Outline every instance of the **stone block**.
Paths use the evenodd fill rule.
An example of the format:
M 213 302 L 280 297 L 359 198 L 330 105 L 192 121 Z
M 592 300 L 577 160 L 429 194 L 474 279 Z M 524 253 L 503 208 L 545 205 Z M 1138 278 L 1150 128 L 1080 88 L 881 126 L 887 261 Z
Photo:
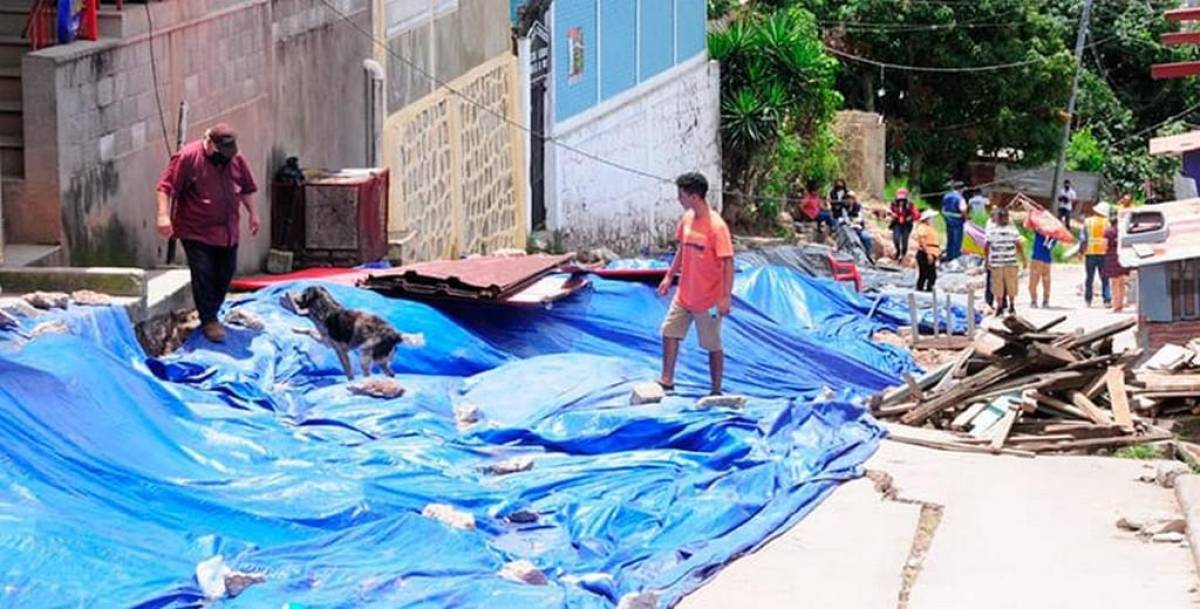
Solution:
M 113 98 L 116 100 L 121 100 L 126 98 L 128 74 L 127 72 L 119 72 L 110 79 L 113 81 Z
M 641 405 L 661 402 L 665 397 L 665 392 L 661 385 L 652 382 L 650 383 L 638 383 L 633 387 L 630 400 L 631 405 Z
M 101 108 L 107 107 L 113 102 L 115 93 L 114 88 L 114 79 L 110 77 L 105 77 L 98 81 L 96 85 L 97 103 Z
M 108 162 L 113 160 L 116 155 L 116 140 L 115 133 L 110 133 L 101 137 L 97 143 L 100 162 Z
M 147 125 L 146 121 L 135 123 L 130 129 L 132 149 L 137 150 L 143 148 L 146 143 L 146 133 Z

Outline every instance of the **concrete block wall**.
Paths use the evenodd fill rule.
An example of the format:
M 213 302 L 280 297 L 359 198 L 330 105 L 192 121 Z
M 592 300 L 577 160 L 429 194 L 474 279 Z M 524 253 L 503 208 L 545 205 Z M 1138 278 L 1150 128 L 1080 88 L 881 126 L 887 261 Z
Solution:
M 447 84 L 462 95 L 454 95 L 445 87 L 388 118 L 385 128 L 385 160 L 397 170 L 391 176 L 389 231 L 410 235 L 402 253 L 406 262 L 524 247 L 525 190 L 521 168 L 523 133 L 514 125 L 520 117 L 515 57 L 503 54 Z
M 837 152 L 841 168 L 841 174 L 846 180 L 850 188 L 875 199 L 883 199 L 886 182 L 886 126 L 880 114 L 858 111 L 842 111 L 837 114 L 834 129 L 838 142 Z
M 629 92 L 554 127 L 554 137 L 568 146 L 666 179 L 690 171 L 701 171 L 710 182 L 710 204 L 720 210 L 721 188 L 719 133 L 719 66 L 701 56 L 673 68 Z M 634 253 L 644 246 L 657 247 L 671 241 L 681 211 L 673 182 L 645 177 L 602 163 L 561 146 L 548 145 L 548 211 L 550 227 L 561 231 L 567 248 L 583 248 L 602 244 L 622 253 Z
M 360 165 L 365 157 L 364 88 L 346 86 L 348 72 L 362 82 L 362 60 L 372 57 L 371 42 L 322 5 L 300 0 L 171 0 L 127 7 L 124 18 L 131 21 L 126 37 L 54 47 L 27 55 L 23 63 L 27 131 L 40 135 L 27 138 L 27 205 L 57 220 L 72 265 L 156 266 L 164 261 L 165 242 L 154 233 L 154 187 L 168 157 L 167 144 L 173 147 L 179 100 L 187 99 L 190 109 L 186 141 L 193 141 L 215 122 L 229 122 L 239 130 L 241 147 L 261 188 L 256 206 L 269 224 L 269 181 L 285 156 L 300 156 L 304 165 L 334 167 Z M 251 238 L 244 223 L 239 268 L 259 269 L 269 244 L 269 225 L 265 225 L 257 238 Z M 369 0 L 337 0 L 338 9 L 370 30 Z M 159 84 L 155 95 L 151 50 Z M 144 12 L 148 5 L 154 28 Z

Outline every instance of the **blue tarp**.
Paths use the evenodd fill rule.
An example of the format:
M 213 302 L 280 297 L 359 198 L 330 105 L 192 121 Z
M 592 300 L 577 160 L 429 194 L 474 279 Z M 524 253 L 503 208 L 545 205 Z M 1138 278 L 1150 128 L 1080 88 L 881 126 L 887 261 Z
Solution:
M 692 337 L 684 346 L 679 395 L 652 406 L 628 406 L 631 385 L 658 375 L 658 328 L 666 304 L 647 286 L 596 279 L 593 289 L 547 309 L 447 306 L 437 309 L 336 285 L 327 286 L 343 304 L 382 314 L 403 332 L 425 334 L 427 347 L 401 350 L 394 363 L 408 394 L 385 401 L 351 394 L 330 350 L 291 329 L 309 325 L 278 305 L 279 294 L 306 284 L 279 286 L 226 306 L 245 307 L 265 319 L 266 332 L 234 329 L 220 349 L 195 338 L 173 357 L 144 362 L 124 314 L 113 309 L 72 310 L 73 336 L 47 335 L 21 345 L 8 333 L 0 363 L 0 607 L 114 606 L 193 607 L 201 602 L 193 574 L 196 564 L 219 553 L 235 569 L 263 573 L 268 580 L 221 607 L 431 607 L 611 608 L 628 592 L 657 590 L 664 606 L 691 590 L 732 558 L 758 546 L 805 515 L 842 481 L 857 475 L 884 432 L 860 408 L 842 401 L 815 403 L 808 399 L 826 385 L 849 398 L 895 383 L 896 362 L 850 347 L 863 340 L 847 317 L 840 337 L 783 327 L 745 285 L 725 330 L 727 389 L 752 396 L 745 410 L 699 410 L 693 400 L 707 388 L 707 366 Z M 447 503 L 475 515 L 477 530 L 460 531 L 419 515 L 428 503 Z M 548 574 L 549 586 L 519 585 L 496 576 L 503 563 L 526 558 Z M 487 465 L 516 455 L 533 456 L 534 470 L 500 477 L 480 471 Z M 456 427 L 453 408 L 471 403 L 483 411 L 483 421 L 463 431 Z M 539 513 L 537 523 L 513 524 L 503 518 L 518 509 Z M 809 306 L 832 307 L 814 292 Z

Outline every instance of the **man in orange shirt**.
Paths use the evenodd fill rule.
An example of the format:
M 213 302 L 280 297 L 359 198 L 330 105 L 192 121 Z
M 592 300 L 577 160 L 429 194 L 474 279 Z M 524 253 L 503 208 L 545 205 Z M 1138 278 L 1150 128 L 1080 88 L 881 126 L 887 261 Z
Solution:
M 657 290 L 661 296 L 667 295 L 675 275 L 679 274 L 679 287 L 662 325 L 663 347 L 662 375 L 659 382 L 667 392 L 674 389 L 674 371 L 681 340 L 685 338 L 693 321 L 696 325 L 701 347 L 708 352 L 712 395 L 721 394 L 723 371 L 723 353 L 721 339 L 721 322 L 730 312 L 734 270 L 732 241 L 728 227 L 718 213 L 711 210 L 706 199 L 708 184 L 704 176 L 698 173 L 687 173 L 676 179 L 678 199 L 686 211 L 678 224 L 676 236 L 680 246 L 669 271 Z

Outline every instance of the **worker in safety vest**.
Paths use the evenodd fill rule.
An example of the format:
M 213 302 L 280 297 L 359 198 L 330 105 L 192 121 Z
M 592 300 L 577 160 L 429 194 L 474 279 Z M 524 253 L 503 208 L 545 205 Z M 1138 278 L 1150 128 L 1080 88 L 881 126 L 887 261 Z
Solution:
M 1109 226 L 1108 218 L 1110 207 L 1107 203 L 1102 202 L 1095 206 L 1091 215 L 1086 219 L 1083 227 L 1080 232 L 1080 251 L 1085 254 L 1085 262 L 1086 274 L 1084 290 L 1085 303 L 1090 307 L 1092 302 L 1094 281 L 1096 274 L 1101 273 L 1101 290 L 1105 307 L 1111 306 L 1111 297 L 1109 281 L 1100 271 L 1104 267 L 1108 244 L 1105 233 Z

